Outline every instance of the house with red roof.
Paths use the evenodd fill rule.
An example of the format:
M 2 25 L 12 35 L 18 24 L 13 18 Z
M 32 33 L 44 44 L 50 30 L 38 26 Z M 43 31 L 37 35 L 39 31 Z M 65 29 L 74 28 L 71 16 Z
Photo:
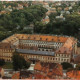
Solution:
M 34 67 L 34 69 L 35 73 L 40 74 L 50 79 L 58 79 L 59 77 L 59 79 L 63 77 L 63 71 L 62 73 L 63 68 L 62 70 L 62 65 L 55 63 L 47 63 L 37 62 Z M 39 76 L 39 75 L 38 74 L 38 76 Z M 43 77 L 43 79 L 44 79 L 44 78 Z

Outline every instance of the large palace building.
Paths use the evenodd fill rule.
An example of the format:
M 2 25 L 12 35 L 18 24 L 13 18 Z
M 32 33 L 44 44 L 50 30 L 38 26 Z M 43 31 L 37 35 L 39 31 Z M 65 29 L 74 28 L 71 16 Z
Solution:
M 77 46 L 77 39 L 76 39 L 73 37 L 65 36 L 51 35 L 47 35 L 31 34 L 15 34 L 7 38 L 0 42 L 0 59 L 4 59 L 6 61 L 12 61 L 11 58 L 13 55 L 15 50 L 16 52 L 17 50 L 18 54 L 19 54 L 25 58 L 25 60 L 29 60 L 34 62 L 38 60 L 40 60 L 42 62 L 57 63 L 67 62 L 71 62 L 71 58 L 72 59 L 74 54 L 76 54 Z

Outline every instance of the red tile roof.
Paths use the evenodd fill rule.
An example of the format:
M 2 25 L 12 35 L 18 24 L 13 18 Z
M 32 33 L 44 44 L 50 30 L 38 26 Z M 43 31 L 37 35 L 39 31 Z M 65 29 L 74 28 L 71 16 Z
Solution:
M 51 79 L 47 76 L 45 76 L 41 74 L 35 74 L 34 77 L 36 79 Z
M 42 65 L 41 67 L 40 62 L 36 63 L 36 65 L 34 67 L 35 70 L 39 70 L 39 72 L 42 68 Z
M 11 46 L 11 44 L 9 43 L 3 42 L 5 43 L 1 42 L 0 45 L 0 49 L 12 49 Z
M 57 75 L 58 76 L 62 76 L 63 74 L 62 70 L 63 70 L 61 65 L 56 63 L 43 63 L 37 62 L 39 63 L 35 64 L 34 70 L 35 70 L 46 73 L 48 76 Z
M 74 79 L 80 79 L 80 70 L 70 70 L 72 71 L 68 71 L 67 74 L 68 77 Z
M 32 34 L 34 35 L 30 34 L 25 35 L 27 34 L 15 34 L 11 36 L 2 41 L 3 42 L 9 42 L 13 43 L 20 39 L 25 39 L 32 40 L 37 40 L 46 41 L 46 37 L 47 39 L 47 41 L 59 42 L 63 42 L 63 43 L 70 37 L 57 36 L 52 36 L 46 35 L 42 35 Z M 35 38 L 36 39 L 34 39 L 34 38 Z
M 14 74 L 13 73 L 12 79 L 20 79 L 20 73 L 18 72 Z
M 75 38 L 68 38 L 67 40 L 62 47 L 61 47 L 55 52 L 58 53 L 69 53 L 70 54 L 71 53 L 73 48 L 72 49 L 73 44 L 77 43 L 75 42 L 77 41 L 73 39 Z

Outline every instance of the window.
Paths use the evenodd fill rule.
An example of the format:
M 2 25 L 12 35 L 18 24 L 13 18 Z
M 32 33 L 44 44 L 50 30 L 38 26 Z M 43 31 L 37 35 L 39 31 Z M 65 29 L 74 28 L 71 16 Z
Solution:
M 67 59 L 67 62 L 69 62 L 69 59 Z
M 59 52 L 61 52 L 60 49 Z
M 22 35 L 22 40 L 24 38 Z
M 60 60 L 63 61 L 63 59 Z
M 63 52 L 66 53 L 66 51 Z
M 54 39 L 51 40 L 54 41 Z
M 27 38 L 30 39 L 30 37 Z
M 36 39 L 34 36 L 34 41 Z
M 15 38 L 20 38 L 18 36 Z
M 49 56 L 48 59 L 49 61 Z
M 57 40 L 60 41 L 60 39 Z
M 44 51 L 44 49 L 41 50 Z
M 49 38 L 46 38 L 46 42 L 48 39 Z
M 39 39 L 42 40 L 42 38 Z
M 58 54 L 57 55 L 58 57 Z
M 4 47 L 7 48 L 7 46 Z
M 52 58 L 49 59 L 52 60 Z

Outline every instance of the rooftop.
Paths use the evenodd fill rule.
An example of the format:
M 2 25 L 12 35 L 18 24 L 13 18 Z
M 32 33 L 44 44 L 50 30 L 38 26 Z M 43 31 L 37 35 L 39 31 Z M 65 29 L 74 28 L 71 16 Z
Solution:
M 72 71 L 68 71 L 67 74 L 68 77 L 74 79 L 80 79 L 80 70 L 70 70 Z
M 77 43 L 75 42 L 77 41 L 73 38 L 68 38 L 67 40 L 62 47 L 61 47 L 55 52 L 60 53 L 71 53 L 72 52 L 73 44 Z
M 54 56 L 55 53 L 54 52 L 42 51 L 29 50 L 25 49 L 17 49 L 15 50 L 19 53 L 21 53 L 25 54 L 23 53 L 28 54 L 36 54 L 41 55 L 45 55 L 48 56 L 46 55 L 50 56 Z
M 63 75 L 62 70 L 62 65 L 61 65 L 57 63 L 47 63 L 37 62 L 34 67 L 34 70 L 36 70 L 40 72 L 40 71 L 46 73 L 48 77 L 55 75 L 60 76 L 62 76 Z
M 15 34 L 3 40 L 2 42 L 7 42 L 11 43 L 9 42 L 13 43 L 20 39 L 33 40 L 34 40 L 46 41 L 47 38 L 47 41 L 58 42 L 63 42 L 64 43 L 69 37 L 72 38 L 70 36 L 66 36 L 56 35 L 51 35 L 45 34 L 47 35 L 43 34 Z

